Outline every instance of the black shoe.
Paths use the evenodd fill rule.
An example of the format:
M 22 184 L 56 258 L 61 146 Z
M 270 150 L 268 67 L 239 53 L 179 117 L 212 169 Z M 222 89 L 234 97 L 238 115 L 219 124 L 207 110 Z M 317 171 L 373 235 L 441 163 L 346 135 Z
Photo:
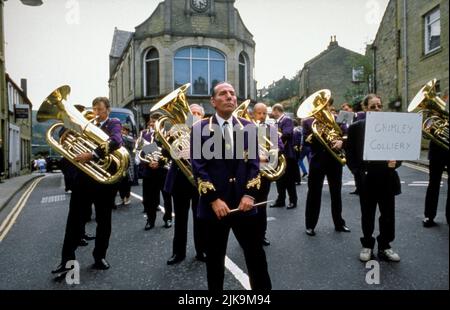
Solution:
M 422 222 L 424 227 L 429 228 L 436 226 L 437 226 L 437 223 L 433 221 L 435 220 L 429 218 L 425 218 Z
M 81 240 L 80 238 L 79 246 L 85 246 L 89 245 L 89 244 L 83 237 Z
M 197 253 L 196 257 L 195 255 L 196 260 L 203 262 L 206 262 L 206 255 L 203 253 Z
M 167 265 L 173 265 L 178 263 L 184 260 L 185 258 L 185 256 L 178 255 L 174 255 L 167 261 Z
M 53 274 L 58 274 L 58 276 L 62 274 L 64 274 L 73 269 L 74 268 L 69 268 L 65 267 L 66 263 L 67 262 L 62 262 L 64 263 L 59 264 L 55 269 L 50 272 Z
M 272 208 L 285 207 L 285 204 L 283 203 L 275 202 L 275 203 L 270 205 L 269 207 Z
M 304 178 L 308 176 L 308 173 L 304 173 L 302 176 L 302 178 Z
M 307 229 L 306 228 L 305 233 L 310 236 L 315 236 L 316 234 L 314 230 L 315 229 L 309 229 L 311 228 Z
M 335 230 L 338 232 L 351 232 L 351 230 L 345 225 L 340 226 L 342 227 L 335 227 Z
M 268 239 L 264 237 L 262 242 L 263 246 L 269 246 L 270 244 L 269 240 Z
M 168 220 L 166 221 L 165 222 L 164 227 L 167 228 L 173 227 L 172 226 L 172 220 Z
M 150 223 L 148 220 L 145 226 L 144 230 L 146 230 L 146 231 L 151 229 L 154 228 L 154 223 Z
M 110 264 L 103 258 L 104 259 L 96 260 L 92 267 L 93 269 L 102 270 L 106 270 L 110 268 Z
M 359 195 L 359 193 L 356 189 L 355 191 L 348 193 L 354 195 Z
M 289 206 L 288 204 L 287 209 L 292 209 L 297 207 L 297 204 L 295 203 L 289 203 Z
M 88 241 L 93 240 L 96 238 L 95 236 L 87 233 L 86 232 L 82 238 Z

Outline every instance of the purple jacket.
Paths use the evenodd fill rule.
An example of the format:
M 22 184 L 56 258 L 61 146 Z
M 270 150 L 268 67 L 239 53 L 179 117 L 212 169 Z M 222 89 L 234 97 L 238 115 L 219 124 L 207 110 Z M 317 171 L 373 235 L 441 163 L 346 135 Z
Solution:
M 284 115 L 277 120 L 276 125 L 278 125 L 278 129 L 281 134 L 281 139 L 283 143 L 284 147 L 284 154 L 286 158 L 296 158 L 294 147 L 294 139 L 293 134 L 294 124 L 292 120 L 293 119 L 291 119 L 285 115 Z
M 197 184 L 200 196 L 198 210 L 198 217 L 204 219 L 216 218 L 211 206 L 213 201 L 219 198 L 225 201 L 230 209 L 237 208 L 241 199 L 245 194 L 255 198 L 256 192 L 260 188 L 261 180 L 259 173 L 259 158 L 256 151 L 256 158 L 245 157 L 241 159 L 236 158 L 236 151 L 234 153 L 234 159 L 223 159 L 223 157 L 206 159 L 204 152 L 198 152 L 198 147 L 202 150 L 205 145 L 214 153 L 214 145 L 210 139 L 214 137 L 218 124 L 216 117 L 212 116 L 194 124 L 191 136 L 191 161 L 193 170 L 193 174 Z M 245 130 L 239 129 L 244 138 L 243 147 L 244 153 L 249 151 L 249 135 L 246 130 L 250 128 L 255 125 L 239 117 L 239 121 L 244 126 Z M 256 215 L 256 208 L 248 212 L 237 215 L 238 216 Z M 238 121 L 233 116 L 233 128 L 237 128 Z M 255 140 L 253 145 L 257 147 L 257 136 L 255 131 Z M 236 150 L 236 137 L 237 133 L 235 133 L 234 144 Z M 204 137 L 201 133 L 207 134 Z M 217 133 L 222 136 L 222 132 Z M 224 143 L 223 137 L 221 142 Z
M 116 118 L 108 118 L 100 128 L 109 136 L 108 147 L 110 153 L 118 149 L 122 146 L 123 142 L 121 131 L 122 126 L 120 120 Z M 106 155 L 104 151 L 101 147 L 97 147 L 94 151 L 99 158 L 103 158 Z

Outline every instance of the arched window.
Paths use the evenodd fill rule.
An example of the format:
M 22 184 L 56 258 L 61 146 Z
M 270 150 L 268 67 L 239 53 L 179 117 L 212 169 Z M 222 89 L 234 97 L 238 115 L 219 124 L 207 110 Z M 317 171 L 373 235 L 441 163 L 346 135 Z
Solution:
M 150 48 L 146 53 L 144 59 L 144 90 L 145 96 L 150 96 L 159 95 L 159 52 L 154 48 Z
M 187 47 L 178 50 L 175 54 L 174 59 L 174 88 L 177 88 L 186 83 L 191 83 L 192 85 L 189 91 L 189 95 L 211 95 L 213 87 L 218 83 L 226 80 L 225 57 L 222 53 L 214 49 L 205 47 Z
M 243 51 L 239 56 L 239 97 L 242 98 L 247 98 L 248 96 L 248 74 L 247 57 Z

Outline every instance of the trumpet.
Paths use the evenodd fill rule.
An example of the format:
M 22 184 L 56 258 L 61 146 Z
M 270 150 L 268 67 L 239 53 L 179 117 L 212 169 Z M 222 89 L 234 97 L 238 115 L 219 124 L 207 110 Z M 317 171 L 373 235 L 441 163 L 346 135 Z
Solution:
M 89 176 L 98 182 L 106 184 L 111 184 L 116 182 L 125 175 L 129 162 L 129 155 L 127 150 L 123 146 L 113 152 L 109 152 L 108 147 L 109 136 L 99 128 L 92 123 L 95 119 L 95 115 L 87 111 L 80 112 L 78 107 L 67 103 L 67 98 L 70 93 L 70 86 L 64 85 L 55 90 L 45 99 L 37 113 L 37 118 L 38 122 L 43 122 L 49 120 L 58 120 L 58 122 L 52 125 L 46 132 L 46 140 L 56 151 Z M 81 163 L 75 160 L 75 157 L 81 153 L 92 152 L 99 147 L 105 151 L 105 157 L 96 162 L 92 161 Z M 58 140 L 54 138 L 56 132 L 64 128 L 67 130 Z

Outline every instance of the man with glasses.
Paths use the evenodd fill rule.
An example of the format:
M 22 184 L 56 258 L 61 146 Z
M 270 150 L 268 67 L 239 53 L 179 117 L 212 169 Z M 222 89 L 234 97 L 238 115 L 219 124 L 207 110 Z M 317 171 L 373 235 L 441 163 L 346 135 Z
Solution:
M 375 242 L 373 235 L 375 224 L 376 207 L 378 205 L 380 213 L 379 222 L 379 228 L 380 232 L 377 238 L 378 246 L 378 258 L 394 262 L 399 262 L 400 258 L 398 254 L 392 250 L 390 244 L 395 239 L 395 195 L 400 194 L 400 180 L 396 171 L 401 163 L 396 161 L 364 161 L 363 156 L 366 121 L 364 119 L 354 123 L 349 127 L 346 151 L 348 165 L 354 174 L 359 177 L 361 190 L 360 194 L 361 218 L 363 237 L 360 239 L 363 247 L 360 253 L 360 260 L 366 262 L 372 259 Z M 366 111 L 371 112 L 380 112 L 383 108 L 380 97 L 374 94 L 368 94 L 363 101 L 363 105 Z

